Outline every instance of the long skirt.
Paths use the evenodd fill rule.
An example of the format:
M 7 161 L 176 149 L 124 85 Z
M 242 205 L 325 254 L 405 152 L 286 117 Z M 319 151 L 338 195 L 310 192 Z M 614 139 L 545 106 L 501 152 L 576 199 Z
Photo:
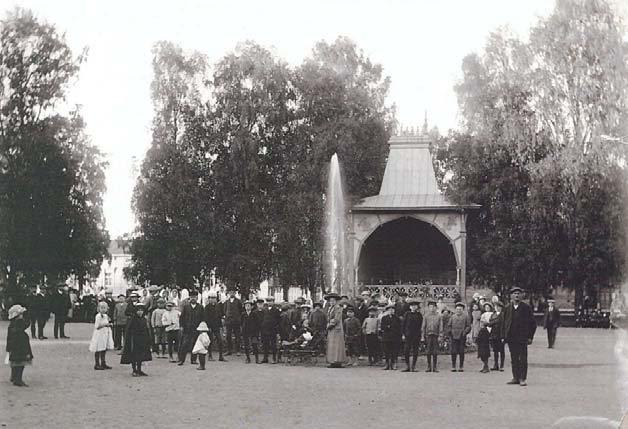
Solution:
M 342 330 L 331 330 L 328 332 L 327 343 L 327 349 L 326 358 L 328 363 L 333 364 L 344 363 L 346 360 L 345 343 L 344 338 L 344 334 Z

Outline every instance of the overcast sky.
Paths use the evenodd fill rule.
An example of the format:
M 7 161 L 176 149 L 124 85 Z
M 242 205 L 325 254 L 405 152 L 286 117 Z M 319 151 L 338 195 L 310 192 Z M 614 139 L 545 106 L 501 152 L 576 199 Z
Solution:
M 382 64 L 385 72 L 392 80 L 389 102 L 397 105 L 397 119 L 406 126 L 421 125 L 426 110 L 430 126 L 436 125 L 443 132 L 456 127 L 459 119 L 453 86 L 460 77 L 460 66 L 464 55 L 481 50 L 489 33 L 500 26 L 509 26 L 514 32 L 524 36 L 537 19 L 550 13 L 554 0 L 428 0 L 386 1 L 363 0 L 273 1 L 268 0 L 214 1 L 133 1 L 0 0 L 0 9 L 8 10 L 17 5 L 32 9 L 38 17 L 56 25 L 77 54 L 84 46 L 89 48 L 88 58 L 70 92 L 69 102 L 81 105 L 91 140 L 108 155 L 107 191 L 104 209 L 111 238 L 134 229 L 134 219 L 130 205 L 134 183 L 131 171 L 133 157 L 141 160 L 150 143 L 152 108 L 149 89 L 151 80 L 151 47 L 157 40 L 169 40 L 180 44 L 184 49 L 202 51 L 213 64 L 242 40 L 251 39 L 272 49 L 276 54 L 294 65 L 300 64 L 318 40 L 332 41 L 339 35 L 349 36 L 374 61 Z

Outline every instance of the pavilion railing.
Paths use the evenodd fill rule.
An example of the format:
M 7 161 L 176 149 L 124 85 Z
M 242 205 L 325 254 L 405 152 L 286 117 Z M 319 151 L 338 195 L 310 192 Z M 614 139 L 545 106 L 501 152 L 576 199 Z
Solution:
M 430 299 L 436 299 L 441 295 L 445 301 L 454 301 L 460 292 L 459 286 L 455 285 L 364 285 L 359 289 L 363 290 L 367 290 L 372 293 L 370 294 L 377 293 L 387 298 L 391 298 L 400 292 L 406 292 L 409 298 Z

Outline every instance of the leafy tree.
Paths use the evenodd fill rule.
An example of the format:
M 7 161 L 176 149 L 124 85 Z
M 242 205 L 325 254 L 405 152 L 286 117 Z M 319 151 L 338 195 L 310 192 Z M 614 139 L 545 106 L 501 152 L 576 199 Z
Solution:
M 153 140 L 142 166 L 134 194 L 133 204 L 138 224 L 138 229 L 132 244 L 133 265 L 125 274 L 139 283 L 149 282 L 174 285 L 178 284 L 189 286 L 202 281 L 211 269 L 213 240 L 211 219 L 212 213 L 212 188 L 207 180 L 211 162 L 208 150 L 201 92 L 205 87 L 206 59 L 198 53 L 186 55 L 180 47 L 168 42 L 159 42 L 154 47 L 152 95 L 155 112 L 153 124 Z
M 84 125 L 78 111 L 64 117 L 57 113 L 70 80 L 75 76 L 83 59 L 83 54 L 75 58 L 64 40 L 51 25 L 39 22 L 30 12 L 17 9 L 0 22 L 0 165 L 0 260 L 12 294 L 20 282 L 35 282 L 56 281 L 74 272 L 82 281 L 87 275 L 95 275 L 107 251 L 108 235 L 104 225 L 102 209 L 102 197 L 105 191 L 104 172 L 106 165 L 101 153 L 92 145 L 84 134 Z

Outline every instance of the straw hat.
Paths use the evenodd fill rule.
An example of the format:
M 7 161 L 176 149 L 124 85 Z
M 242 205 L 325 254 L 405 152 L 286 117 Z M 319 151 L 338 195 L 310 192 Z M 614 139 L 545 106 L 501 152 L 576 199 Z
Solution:
M 17 304 L 10 307 L 8 312 L 8 316 L 9 320 L 11 320 L 22 314 L 28 310 L 24 307 L 18 304 Z

